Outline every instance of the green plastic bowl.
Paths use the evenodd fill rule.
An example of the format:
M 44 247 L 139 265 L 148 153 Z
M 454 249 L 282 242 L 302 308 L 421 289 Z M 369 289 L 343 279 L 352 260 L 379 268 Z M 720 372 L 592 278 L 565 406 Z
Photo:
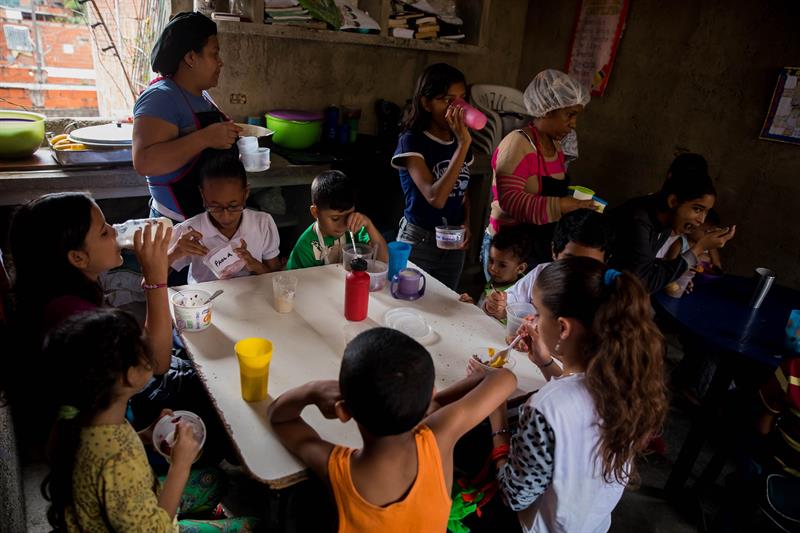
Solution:
M 274 143 L 280 146 L 291 149 L 306 149 L 320 141 L 322 129 L 322 120 L 289 120 L 276 117 L 267 112 L 266 117 L 267 128 L 274 131 L 272 139 Z
M 33 154 L 41 145 L 44 139 L 45 129 L 45 116 L 40 114 L 22 111 L 0 110 L 0 158 L 10 159 L 27 157 Z

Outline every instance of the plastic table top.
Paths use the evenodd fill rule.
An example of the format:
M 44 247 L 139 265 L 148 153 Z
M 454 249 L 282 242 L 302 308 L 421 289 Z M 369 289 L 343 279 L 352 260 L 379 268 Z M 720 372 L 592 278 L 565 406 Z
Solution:
M 680 298 L 672 298 L 661 292 L 654 295 L 655 303 L 685 330 L 697 336 L 721 350 L 736 353 L 772 367 L 778 366 L 783 356 L 791 353 L 784 345 L 786 326 L 791 309 L 800 309 L 800 292 L 775 284 L 771 288 L 760 308 L 754 310 L 748 305 L 755 286 L 755 279 L 729 275 L 724 275 L 717 279 L 697 282 L 693 291 Z
M 305 467 L 278 442 L 266 417 L 267 409 L 272 399 L 289 389 L 312 380 L 337 379 L 346 336 L 365 328 L 381 326 L 387 310 L 408 306 L 424 317 L 434 331 L 426 346 L 434 361 L 437 389 L 447 387 L 464 377 L 467 362 L 476 347 L 503 347 L 505 338 L 505 328 L 475 306 L 457 301 L 459 296 L 429 275 L 425 296 L 412 302 L 392 298 L 388 287 L 370 294 L 368 318 L 361 323 L 348 322 L 343 315 L 344 284 L 345 272 L 340 264 L 290 271 L 299 280 L 293 313 L 278 314 L 273 305 L 272 280 L 276 273 L 203 283 L 191 287 L 210 291 L 224 289 L 225 293 L 214 300 L 211 324 L 205 331 L 184 333 L 182 337 L 204 383 L 250 474 L 276 490 L 306 478 Z M 234 343 L 246 337 L 263 337 L 271 340 L 274 348 L 270 369 L 267 400 L 250 404 L 241 399 L 238 362 L 234 352 Z M 328 441 L 353 447 L 362 446 L 360 435 L 354 422 L 343 423 L 324 419 L 317 409 L 312 406 L 303 411 L 303 418 Z M 514 352 L 514 371 L 518 377 L 518 394 L 539 389 L 546 382 L 541 373 L 522 353 Z

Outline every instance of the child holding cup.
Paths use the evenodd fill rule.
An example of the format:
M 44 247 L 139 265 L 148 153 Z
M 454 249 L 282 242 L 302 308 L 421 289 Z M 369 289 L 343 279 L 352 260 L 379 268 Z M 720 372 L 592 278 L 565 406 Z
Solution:
M 471 138 L 465 119 L 465 110 L 457 101 L 466 99 L 466 84 L 464 74 L 450 65 L 440 63 L 429 66 L 419 78 L 412 103 L 412 109 L 392 160 L 392 166 L 398 170 L 405 197 L 405 208 L 396 240 L 413 245 L 410 260 L 453 290 L 458 286 L 470 237 L 468 187 L 473 156 L 470 150 Z M 458 228 L 463 236 L 448 234 L 458 239 L 454 242 L 444 241 L 441 232 L 437 240 L 436 227 L 446 226 L 448 230 Z

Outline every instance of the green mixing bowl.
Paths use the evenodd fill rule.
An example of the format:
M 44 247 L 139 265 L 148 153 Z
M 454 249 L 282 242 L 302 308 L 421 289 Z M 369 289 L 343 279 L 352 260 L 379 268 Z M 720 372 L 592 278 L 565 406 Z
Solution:
M 267 128 L 274 131 L 273 142 L 277 145 L 292 149 L 305 149 L 320 141 L 322 129 L 322 119 L 321 114 L 295 111 L 280 110 L 267 113 L 266 118 Z
M 44 139 L 45 131 L 45 116 L 40 114 L 22 111 L 0 110 L 0 158 L 8 159 L 29 157 L 41 146 Z

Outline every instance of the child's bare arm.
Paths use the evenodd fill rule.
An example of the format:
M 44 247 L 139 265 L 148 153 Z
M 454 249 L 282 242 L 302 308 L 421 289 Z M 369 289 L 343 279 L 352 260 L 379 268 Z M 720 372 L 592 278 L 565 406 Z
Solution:
M 277 271 L 282 270 L 283 265 L 281 264 L 280 257 L 276 256 L 275 258 L 262 260 L 262 264 L 264 265 L 268 272 L 273 272 Z
M 450 453 L 458 439 L 482 421 L 500 405 L 504 403 L 516 388 L 517 382 L 516 376 L 507 369 L 499 368 L 487 368 L 485 374 L 471 375 L 437 395 L 437 402 L 449 402 L 425 419 L 424 422 L 434 433 L 443 456 Z
M 301 418 L 302 410 L 309 405 L 316 405 L 326 418 L 335 418 L 335 404 L 340 398 L 338 381 L 319 381 L 308 383 L 288 391 L 276 399 L 269 407 L 268 416 L 276 435 L 285 448 L 300 459 L 321 479 L 327 479 L 327 463 L 334 445 L 322 439 L 316 431 Z

